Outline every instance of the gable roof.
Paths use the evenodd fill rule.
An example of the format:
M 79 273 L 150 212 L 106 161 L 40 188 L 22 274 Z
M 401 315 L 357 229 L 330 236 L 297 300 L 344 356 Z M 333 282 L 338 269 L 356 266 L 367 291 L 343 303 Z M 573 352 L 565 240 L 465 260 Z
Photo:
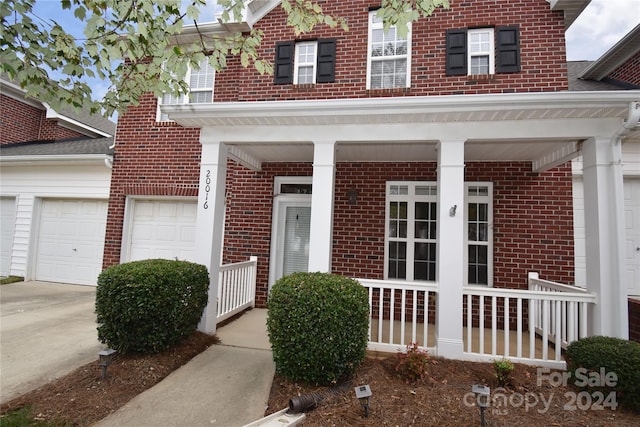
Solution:
M 640 51 L 640 24 L 633 29 L 598 59 L 577 76 L 582 79 L 601 80 L 610 74 L 634 55 Z
M 579 77 L 584 71 L 586 69 L 594 63 L 594 61 L 571 61 L 567 63 L 567 74 L 569 91 L 601 91 L 622 90 L 626 88 L 609 81 L 603 81 L 583 79 L 579 78 Z
M 84 155 L 88 154 L 109 155 L 113 155 L 113 137 L 105 138 L 93 138 L 60 140 L 56 141 L 52 140 L 22 142 L 0 145 L 0 157 L 17 156 L 42 156 L 65 155 Z
M 15 81 L 10 79 L 7 73 L 0 74 L 0 93 L 37 108 L 46 111 L 46 118 L 57 119 L 60 125 L 74 130 L 90 137 L 109 137 L 115 135 L 116 124 L 107 118 L 99 114 L 93 114 L 87 109 L 77 112 L 70 108 L 64 108 L 54 109 L 48 104 L 37 99 L 26 96 L 26 91 L 19 86 Z

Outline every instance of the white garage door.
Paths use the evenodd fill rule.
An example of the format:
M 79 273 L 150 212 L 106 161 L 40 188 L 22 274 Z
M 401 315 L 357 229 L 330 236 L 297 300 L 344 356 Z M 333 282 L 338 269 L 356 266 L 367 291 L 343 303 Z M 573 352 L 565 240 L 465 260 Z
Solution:
M 128 261 L 158 258 L 194 261 L 194 254 L 196 230 L 196 223 L 197 201 L 156 200 L 144 200 L 134 199 L 132 203 L 132 223 L 130 229 Z
M 11 197 L 2 197 L 0 200 L 0 276 L 7 276 L 10 274 L 11 260 L 15 223 L 15 198 Z
M 624 243 L 626 263 L 625 271 L 627 282 L 629 286 L 629 295 L 640 296 L 640 179 L 625 178 L 624 185 L 624 199 L 625 239 Z M 574 182 L 574 213 L 575 239 L 576 285 L 586 286 L 585 228 L 584 223 L 584 193 L 582 180 L 577 178 Z
M 627 282 L 629 285 L 629 295 L 640 296 L 640 179 L 626 179 L 624 185 L 625 208 L 624 212 L 625 222 L 625 254 L 627 262 L 626 267 Z
M 107 210 L 107 202 L 92 200 L 53 200 L 45 199 L 42 203 L 41 215 L 38 232 L 36 268 L 35 276 L 37 280 L 78 284 L 95 285 L 102 268 L 102 261 L 106 226 Z

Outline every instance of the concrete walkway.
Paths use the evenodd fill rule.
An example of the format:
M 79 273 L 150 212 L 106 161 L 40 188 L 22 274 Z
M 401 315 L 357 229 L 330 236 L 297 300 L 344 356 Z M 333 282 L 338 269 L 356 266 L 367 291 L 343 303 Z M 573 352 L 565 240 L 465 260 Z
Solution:
M 275 368 L 266 331 L 266 310 L 254 308 L 216 332 L 222 344 L 213 346 L 176 371 L 152 388 L 139 395 L 123 407 L 97 424 L 98 427 L 134 426 L 138 427 L 153 426 L 169 427 L 174 426 L 222 426 L 227 427 L 242 426 L 263 417 L 270 390 Z
M 97 339 L 95 315 L 95 287 L 41 282 L 20 282 L 0 286 L 0 401 L 5 402 L 70 372 L 78 367 L 97 359 L 97 353 L 102 347 Z

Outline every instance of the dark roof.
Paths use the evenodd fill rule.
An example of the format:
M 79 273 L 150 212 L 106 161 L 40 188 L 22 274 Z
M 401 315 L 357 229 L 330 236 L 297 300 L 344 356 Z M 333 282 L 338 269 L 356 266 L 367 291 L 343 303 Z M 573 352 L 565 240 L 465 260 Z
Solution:
M 106 138 L 95 138 L 62 140 L 54 141 L 53 140 L 39 141 L 22 142 L 0 145 L 0 157 L 17 156 L 59 155 L 60 156 L 71 155 L 94 154 L 113 155 L 113 149 L 108 148 L 113 145 L 114 137 L 108 137 Z
M 83 124 L 84 125 L 98 130 L 113 136 L 116 130 L 116 124 L 107 118 L 99 114 L 91 114 L 89 110 L 86 108 L 78 112 L 71 108 L 66 108 L 62 108 L 54 109 L 58 114 Z M 2 73 L 0 76 L 0 80 L 3 80 L 15 86 L 20 86 L 15 80 L 10 79 L 8 73 Z M 37 99 L 36 99 L 38 102 L 43 102 Z
M 588 67 L 594 62 L 592 61 L 571 61 L 567 63 L 569 91 L 601 91 L 624 90 L 625 88 L 615 84 L 601 81 L 581 79 L 577 77 Z

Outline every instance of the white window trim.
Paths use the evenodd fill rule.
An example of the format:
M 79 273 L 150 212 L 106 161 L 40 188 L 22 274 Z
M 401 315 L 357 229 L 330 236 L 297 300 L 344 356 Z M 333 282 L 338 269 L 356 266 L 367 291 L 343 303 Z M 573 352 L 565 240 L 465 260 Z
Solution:
M 312 66 L 312 83 L 302 83 L 305 84 L 312 84 L 316 83 L 317 71 L 317 66 L 318 48 L 317 41 L 311 41 L 309 42 L 295 42 L 294 65 L 294 73 L 293 80 L 294 84 L 302 84 L 298 82 L 299 72 L 299 67 Z M 311 45 L 315 46 L 314 51 L 313 61 L 301 63 L 298 59 L 299 51 L 300 47 L 305 46 L 311 46 Z
M 383 29 L 383 22 L 375 22 L 374 19 L 377 15 L 377 10 L 369 12 L 368 29 L 367 60 L 366 89 L 370 91 L 371 87 L 372 55 L 372 34 L 374 29 Z M 406 55 L 395 55 L 391 57 L 379 57 L 378 60 L 391 59 L 391 58 L 396 59 L 406 58 L 407 62 L 407 73 L 404 87 L 408 89 L 411 85 L 411 68 L 412 46 L 412 26 L 410 21 L 407 25 L 409 30 L 406 37 L 407 43 L 407 51 Z M 390 89 L 398 89 L 397 88 L 387 88 Z
M 414 244 L 416 243 L 414 222 L 415 220 L 415 202 L 437 202 L 437 194 L 423 195 L 415 195 L 415 188 L 424 186 L 427 187 L 437 187 L 437 182 L 427 181 L 389 181 L 386 183 L 385 198 L 385 226 L 384 261 L 384 280 L 405 280 L 409 282 L 416 281 L 413 279 L 389 279 L 389 244 L 390 240 L 389 233 L 389 228 L 390 202 L 407 202 L 407 235 L 406 240 L 407 244 L 406 263 L 406 277 L 414 278 L 414 263 L 415 249 Z M 393 195 L 389 193 L 392 186 L 409 186 L 408 194 L 404 195 Z M 417 280 L 421 282 L 433 282 L 426 280 Z M 436 239 L 436 248 L 438 243 Z
M 178 104 L 170 104 L 173 105 L 179 105 L 190 104 L 191 99 L 190 94 L 193 93 L 211 91 L 212 93 L 212 102 L 213 104 L 215 85 L 216 75 L 215 68 L 213 73 L 212 88 L 200 88 L 192 89 L 190 88 L 188 93 L 181 95 L 181 102 Z M 169 119 L 162 119 L 162 113 L 161 108 L 163 96 L 157 98 L 156 122 L 162 122 L 164 123 L 173 121 Z M 184 81 L 190 82 L 191 76 L 191 67 L 189 67 L 185 75 Z
M 474 75 L 471 71 L 471 58 L 478 56 L 488 56 L 489 60 L 489 75 L 495 74 L 495 32 L 493 28 L 479 28 L 477 29 L 471 29 L 467 30 L 467 71 L 468 75 Z M 471 37 L 475 34 L 482 34 L 487 32 L 489 35 L 489 47 L 488 51 L 478 52 L 472 53 L 471 48 Z
M 494 273 L 493 275 L 494 265 L 493 222 L 494 224 L 493 209 L 493 182 L 465 182 L 464 217 L 465 228 L 464 255 L 464 284 L 470 286 L 493 287 Z M 468 203 L 488 203 L 488 224 L 487 249 L 487 285 L 479 284 L 469 284 L 468 277 L 468 248 L 469 244 L 468 235 Z M 488 196 L 469 196 L 469 187 L 487 187 L 488 191 Z M 476 244 L 479 242 L 471 242 Z
M 399 201 L 408 203 L 407 210 L 408 225 L 407 230 L 407 254 L 406 277 L 413 277 L 414 246 L 415 240 L 415 228 L 413 222 L 415 218 L 415 202 L 422 201 L 432 202 L 431 198 L 437 198 L 437 195 L 417 196 L 411 190 L 417 186 L 437 186 L 437 182 L 429 181 L 387 181 L 385 189 L 385 219 L 384 262 L 384 280 L 405 280 L 403 279 L 389 279 L 389 228 L 390 202 Z M 493 272 L 494 268 L 493 218 L 493 182 L 465 182 L 464 215 L 464 283 L 468 286 L 468 248 L 469 244 L 468 235 L 468 203 L 487 203 L 488 207 L 487 266 L 487 285 L 480 285 L 474 284 L 470 286 L 493 287 L 494 276 Z M 390 195 L 390 186 L 409 186 L 409 195 Z M 487 187 L 488 196 L 469 196 L 469 187 Z M 436 266 L 440 265 L 436 259 Z M 440 243 L 436 239 L 436 245 Z M 414 281 L 407 279 L 408 282 Z

